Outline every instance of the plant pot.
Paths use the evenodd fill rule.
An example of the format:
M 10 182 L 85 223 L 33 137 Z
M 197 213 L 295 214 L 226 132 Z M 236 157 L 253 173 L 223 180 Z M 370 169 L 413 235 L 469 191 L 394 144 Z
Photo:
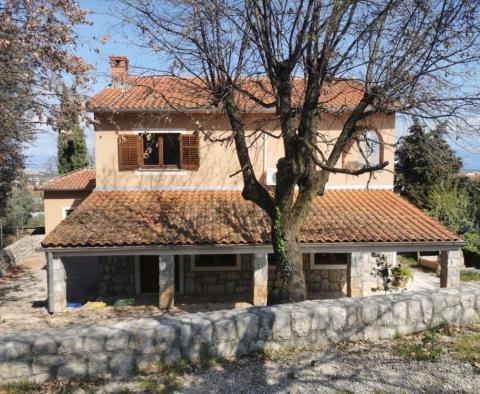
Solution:
M 406 283 L 407 281 L 403 278 L 395 278 L 393 281 L 393 283 L 394 287 L 404 289 L 406 287 Z

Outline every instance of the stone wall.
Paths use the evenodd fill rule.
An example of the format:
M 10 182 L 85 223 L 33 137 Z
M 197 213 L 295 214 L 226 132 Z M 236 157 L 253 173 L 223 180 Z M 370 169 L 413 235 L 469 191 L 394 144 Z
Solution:
M 232 357 L 266 349 L 277 350 L 288 348 L 319 347 L 345 340 L 374 340 L 419 331 L 442 323 L 467 324 L 480 321 L 480 285 L 465 285 L 456 289 L 441 289 L 425 292 L 406 292 L 394 295 L 305 302 L 294 304 L 200 313 L 131 320 L 113 324 L 106 322 L 100 324 L 28 333 L 0 337 L 0 379 L 3 383 L 27 379 L 35 381 L 43 381 L 51 377 L 66 378 L 105 378 L 127 375 L 146 368 L 153 363 L 171 363 L 182 358 L 196 361 L 202 350 L 223 357 Z
M 220 271 L 213 268 L 212 271 L 192 271 L 191 266 L 191 256 L 184 256 L 184 293 L 188 295 L 196 294 L 199 295 L 225 294 L 230 295 L 250 295 L 253 275 L 252 270 L 252 254 L 241 255 L 241 270 L 235 271 Z
M 135 296 L 135 256 L 102 256 L 100 259 L 100 272 L 99 295 L 103 297 L 106 296 Z
M 46 235 L 43 234 L 37 234 L 33 235 L 29 235 L 22 238 L 10 245 L 1 250 L 0 251 L 0 277 L 10 270 L 19 262 L 29 257 L 34 252 L 36 248 L 40 247 L 40 243 Z
M 310 298 L 315 298 L 316 295 L 320 296 L 328 294 L 335 296 L 346 296 L 347 292 L 347 272 L 346 268 L 332 269 L 325 269 L 319 268 L 311 269 L 310 264 L 310 254 L 303 254 L 303 268 L 308 292 Z M 269 278 L 268 276 L 269 292 L 273 289 L 276 278 L 276 268 L 271 266 L 269 268 Z

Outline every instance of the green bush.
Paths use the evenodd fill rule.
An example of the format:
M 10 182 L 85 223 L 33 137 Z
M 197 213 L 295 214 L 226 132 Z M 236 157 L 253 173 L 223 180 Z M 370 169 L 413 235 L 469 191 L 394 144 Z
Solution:
M 467 241 L 467 245 L 464 245 L 463 250 L 466 251 L 480 255 L 480 231 L 478 230 L 473 230 L 475 231 L 470 231 L 464 234 L 465 241 Z

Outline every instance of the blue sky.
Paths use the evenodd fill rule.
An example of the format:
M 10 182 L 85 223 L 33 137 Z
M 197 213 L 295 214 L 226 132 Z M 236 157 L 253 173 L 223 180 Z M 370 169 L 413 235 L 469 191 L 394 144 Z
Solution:
M 130 70 L 138 67 L 147 66 L 154 59 L 147 57 L 143 51 L 128 41 L 120 26 L 120 21 L 112 9 L 112 1 L 106 0 L 80 0 L 80 6 L 93 12 L 88 18 L 92 25 L 82 27 L 77 29 L 80 44 L 76 52 L 80 56 L 93 66 L 92 76 L 95 80 L 88 95 L 92 95 L 108 85 L 110 81 L 108 59 L 108 55 L 123 55 L 128 57 Z M 54 160 L 57 154 L 56 141 L 56 135 L 51 131 L 45 131 L 38 135 L 35 141 L 31 143 L 27 150 L 28 162 L 28 167 L 36 170 L 44 168 L 48 160 Z M 480 138 L 463 138 L 457 141 L 453 136 L 449 142 L 464 160 L 464 167 L 471 170 L 473 169 L 480 170 Z M 92 129 L 85 129 L 89 150 L 93 153 L 93 133 Z M 400 118 L 397 122 L 397 135 L 404 133 L 407 126 Z M 110 39 L 104 44 L 99 43 L 99 37 L 109 35 Z

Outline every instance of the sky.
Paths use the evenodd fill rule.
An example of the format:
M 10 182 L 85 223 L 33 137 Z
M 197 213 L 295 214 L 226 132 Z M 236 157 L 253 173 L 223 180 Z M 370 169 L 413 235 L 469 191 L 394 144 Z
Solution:
M 108 56 L 113 55 L 121 55 L 129 57 L 129 68 L 146 67 L 154 62 L 154 58 L 150 57 L 126 39 L 127 35 L 122 29 L 118 15 L 113 11 L 112 6 L 113 1 L 107 0 L 80 0 L 81 7 L 92 12 L 87 19 L 91 22 L 91 26 L 83 26 L 76 29 L 79 36 L 79 45 L 75 52 L 93 66 L 92 76 L 94 80 L 88 95 L 92 95 L 99 91 L 110 83 Z M 37 139 L 29 145 L 27 151 L 27 167 L 31 170 L 47 169 L 49 162 L 55 161 L 57 152 L 56 142 L 57 138 L 53 131 L 45 131 L 37 135 Z M 480 170 L 480 137 L 474 139 L 462 138 L 458 140 L 453 136 L 448 140 L 452 146 L 463 159 L 465 170 Z M 396 123 L 396 129 L 397 137 L 405 133 L 408 127 L 405 121 L 399 118 Z M 85 133 L 89 152 L 93 153 L 93 132 L 92 128 L 86 128 Z M 103 36 L 111 37 L 106 43 L 102 44 L 98 39 Z

